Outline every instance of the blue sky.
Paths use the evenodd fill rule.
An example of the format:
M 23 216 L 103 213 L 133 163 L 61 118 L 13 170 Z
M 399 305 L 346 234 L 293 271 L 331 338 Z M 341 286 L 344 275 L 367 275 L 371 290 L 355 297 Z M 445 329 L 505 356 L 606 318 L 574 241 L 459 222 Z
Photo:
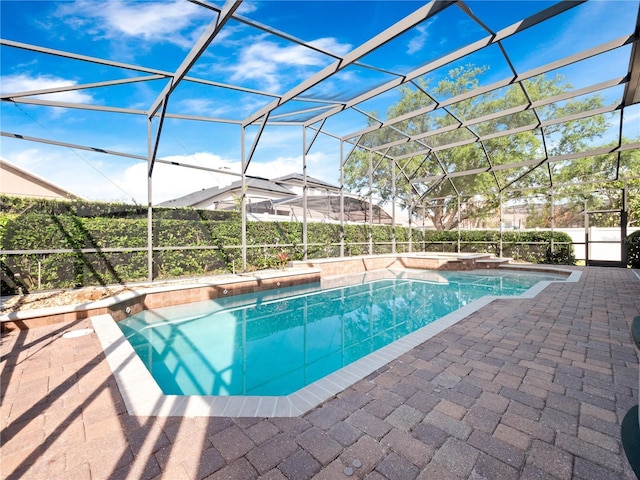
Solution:
M 183 82 L 171 96 L 167 112 L 211 116 L 230 121 L 240 121 L 274 99 L 269 94 L 282 94 L 424 4 L 411 1 L 346 1 L 270 1 L 242 3 L 239 14 L 316 46 L 320 53 L 232 19 L 189 72 L 190 76 L 267 93 L 262 95 Z M 174 71 L 197 39 L 216 15 L 211 11 L 183 0 L 153 1 L 1 1 L 1 38 L 164 71 Z M 485 37 L 487 33 L 454 5 L 361 59 L 377 71 L 351 65 L 331 80 L 307 91 L 304 102 L 297 102 L 273 112 L 284 120 L 292 110 L 323 107 L 319 100 L 349 100 L 362 91 L 395 78 L 389 71 L 403 75 L 445 54 Z M 145 164 L 131 159 L 2 137 L 0 151 L 2 158 L 89 199 L 146 202 Z M 504 41 L 504 47 L 518 72 L 523 72 L 633 32 L 638 0 L 596 0 L 575 8 L 545 24 L 524 31 Z M 1 102 L 2 131 L 145 156 L 147 152 L 147 124 L 143 116 Z M 148 73 L 60 58 L 2 45 L 0 89 L 5 93 L 144 76 Z M 241 153 L 239 125 L 166 119 L 158 154 L 159 158 L 238 172 Z M 302 170 L 302 127 L 298 126 L 267 127 L 247 173 L 271 178 Z M 162 90 L 164 79 L 48 95 L 41 98 L 66 102 L 147 110 Z M 219 174 L 159 165 L 154 174 L 154 203 L 235 179 Z M 556 3 L 539 1 L 471 1 L 467 5 L 491 29 L 498 30 Z M 576 88 L 626 74 L 630 47 L 624 47 L 597 58 L 601 79 L 585 74 L 587 61 L 575 64 L 562 72 Z M 339 141 L 321 135 L 309 152 L 307 174 L 337 184 L 339 176 Z M 490 65 L 490 69 L 479 81 L 486 85 L 510 75 L 508 66 L 496 45 L 457 62 Z M 327 121 L 325 128 L 339 136 L 365 128 L 365 116 L 346 111 Z M 393 90 L 380 98 L 362 103 L 361 108 L 384 116 L 388 106 L 400 98 Z M 437 83 L 454 64 L 429 73 L 430 83 Z M 612 103 L 621 92 L 611 90 Z M 247 130 L 249 141 L 255 128 Z

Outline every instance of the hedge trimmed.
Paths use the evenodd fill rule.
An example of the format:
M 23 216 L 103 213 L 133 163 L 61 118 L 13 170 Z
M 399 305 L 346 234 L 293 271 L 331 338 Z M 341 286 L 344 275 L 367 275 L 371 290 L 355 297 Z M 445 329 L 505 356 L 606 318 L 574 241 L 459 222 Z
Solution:
M 628 253 L 627 261 L 628 265 L 632 268 L 640 268 L 640 230 L 632 233 L 626 237 L 627 247 L 627 255 Z
M 137 206 L 77 201 L 58 201 L 0 196 L 0 239 L 3 250 L 70 250 L 66 253 L 7 255 L 0 256 L 2 271 L 2 294 L 14 293 L 19 285 L 25 292 L 37 288 L 39 276 L 41 289 L 72 288 L 86 285 L 109 284 L 145 280 L 147 276 L 147 208 Z M 238 271 L 241 267 L 241 220 L 238 212 L 153 208 L 154 278 L 165 278 L 202 275 Z M 247 267 L 250 271 L 281 266 L 283 251 L 289 261 L 303 259 L 302 224 L 295 222 L 247 222 Z M 532 262 L 573 264 L 575 260 L 569 235 L 554 232 L 555 249 L 551 254 L 551 232 L 503 232 L 503 256 Z M 375 225 L 371 230 L 365 225 L 344 225 L 345 256 L 368 254 L 371 234 L 374 254 L 391 253 L 395 234 L 396 252 L 408 252 L 409 232 L 407 228 Z M 311 223 L 307 225 L 308 243 L 308 259 L 339 256 L 341 229 L 339 224 Z M 413 251 L 457 251 L 458 231 L 412 231 Z M 485 252 L 499 254 L 499 231 L 462 231 L 462 252 Z M 131 248 L 138 251 L 112 252 L 108 249 Z M 98 253 L 83 253 L 80 249 L 97 249 Z

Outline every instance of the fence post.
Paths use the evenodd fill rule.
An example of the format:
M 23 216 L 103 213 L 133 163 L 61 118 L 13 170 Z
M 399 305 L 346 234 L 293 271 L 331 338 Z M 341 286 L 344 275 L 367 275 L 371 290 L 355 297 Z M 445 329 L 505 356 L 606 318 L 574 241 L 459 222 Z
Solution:
M 550 245 L 552 258 L 555 252 L 554 237 L 555 220 L 554 197 L 554 190 L 552 185 L 550 191 L 550 208 L 551 236 Z
M 345 251 L 345 239 L 344 216 L 344 151 L 344 141 L 340 139 L 340 258 L 344 257 Z
M 502 259 L 503 253 L 503 202 L 502 191 L 500 191 L 499 194 L 499 223 L 500 221 L 499 230 L 499 255 Z
M 461 214 L 460 210 L 461 206 L 460 196 L 461 195 L 457 194 L 457 253 L 461 253 Z

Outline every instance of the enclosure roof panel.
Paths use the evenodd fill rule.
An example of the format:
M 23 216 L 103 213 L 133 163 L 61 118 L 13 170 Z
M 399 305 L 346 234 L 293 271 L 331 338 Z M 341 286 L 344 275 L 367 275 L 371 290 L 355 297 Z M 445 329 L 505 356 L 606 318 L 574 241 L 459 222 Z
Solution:
M 362 150 L 374 152 L 396 166 L 407 181 L 430 176 L 437 180 L 428 189 L 474 192 L 484 184 L 500 190 L 529 181 L 537 185 L 564 181 L 565 173 L 579 169 L 588 177 L 591 165 L 571 159 L 550 166 L 548 160 L 576 156 L 593 159 L 608 150 L 607 169 L 592 172 L 599 178 L 617 180 L 625 164 L 619 152 L 638 141 L 640 90 L 639 0 L 581 1 L 358 1 L 258 2 L 198 0 L 138 1 L 116 0 L 107 2 L 0 2 L 0 45 L 2 134 L 13 140 L 41 138 L 44 142 L 111 154 L 119 151 L 131 158 L 148 157 L 147 172 L 152 175 L 156 158 L 184 154 L 211 159 L 202 167 L 211 169 L 231 158 L 245 174 L 253 163 L 296 158 L 301 172 L 303 160 L 330 155 L 312 150 L 328 138 L 340 143 L 345 155 L 336 164 L 359 161 Z M 476 175 L 477 184 L 466 184 L 462 177 Z M 235 132 L 217 127 L 219 123 L 234 126 Z M 318 181 L 335 181 L 339 172 Z M 281 128 L 290 128 L 296 134 L 284 135 Z M 29 147 L 11 152 L 18 157 Z

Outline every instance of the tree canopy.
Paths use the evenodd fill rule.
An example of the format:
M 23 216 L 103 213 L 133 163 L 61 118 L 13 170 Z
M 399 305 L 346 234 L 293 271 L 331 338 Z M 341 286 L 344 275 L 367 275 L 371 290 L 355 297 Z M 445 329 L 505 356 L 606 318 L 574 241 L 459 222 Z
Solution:
M 521 189 L 532 189 L 531 193 L 548 191 L 551 186 L 569 195 L 576 192 L 565 185 L 574 185 L 577 179 L 589 181 L 600 179 L 609 181 L 618 179 L 618 173 L 609 170 L 618 168 L 617 154 L 579 158 L 575 160 L 546 162 L 549 158 L 589 150 L 596 140 L 603 138 L 611 123 L 611 118 L 605 114 L 580 117 L 580 113 L 604 106 L 604 100 L 599 93 L 555 101 L 555 97 L 574 89 L 561 75 L 541 75 L 469 98 L 462 95 L 478 87 L 480 78 L 488 72 L 488 67 L 469 64 L 449 71 L 447 77 L 432 86 L 424 79 L 399 87 L 400 99 L 387 110 L 385 127 L 374 111 L 370 113 L 370 127 L 380 127 L 362 135 L 344 166 L 345 188 L 351 192 L 367 196 L 372 192 L 384 204 L 394 201 L 417 216 L 424 214 L 438 230 L 455 229 L 460 221 L 471 227 L 485 226 L 480 223 L 495 216 L 501 194 L 505 200 L 518 195 Z M 636 168 L 637 152 L 633 151 L 624 168 Z M 439 106 L 444 101 L 459 96 L 463 99 L 444 107 Z M 394 123 L 392 119 L 403 116 L 402 120 Z

